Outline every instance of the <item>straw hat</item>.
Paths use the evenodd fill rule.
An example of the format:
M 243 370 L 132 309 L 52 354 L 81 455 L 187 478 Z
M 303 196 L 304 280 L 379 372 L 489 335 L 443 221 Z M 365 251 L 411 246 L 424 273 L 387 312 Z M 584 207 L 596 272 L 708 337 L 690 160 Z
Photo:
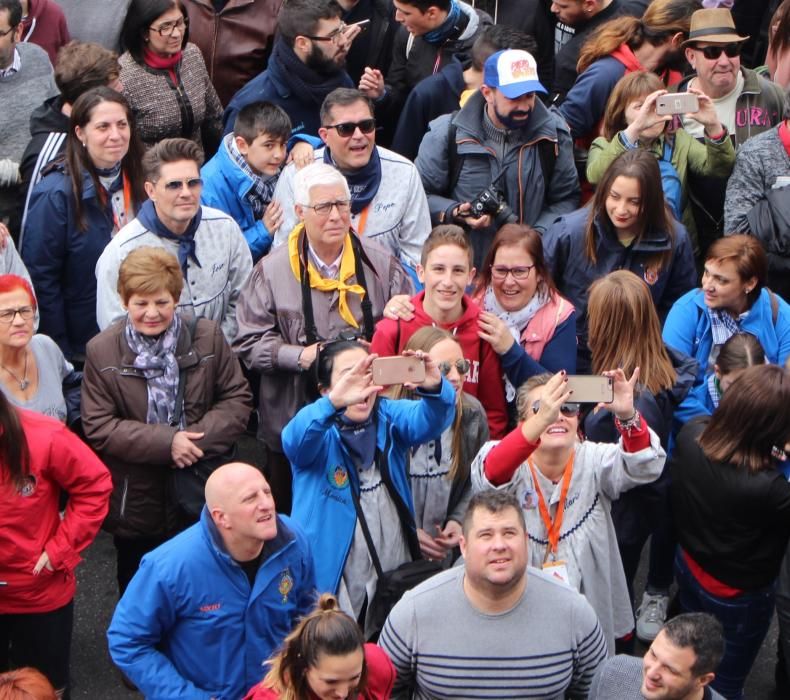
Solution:
M 688 39 L 682 43 L 682 47 L 699 42 L 707 42 L 728 44 L 729 43 L 743 42 L 749 39 L 749 36 L 740 36 L 737 32 L 729 9 L 723 8 L 697 10 L 692 14 Z

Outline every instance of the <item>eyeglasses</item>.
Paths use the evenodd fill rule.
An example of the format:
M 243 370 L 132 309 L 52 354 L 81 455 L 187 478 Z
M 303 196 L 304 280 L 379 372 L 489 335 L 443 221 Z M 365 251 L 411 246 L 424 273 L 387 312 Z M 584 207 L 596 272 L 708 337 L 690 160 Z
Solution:
M 696 50 L 701 52 L 706 59 L 711 60 L 715 60 L 719 59 L 722 53 L 725 53 L 728 58 L 733 58 L 740 55 L 742 46 L 740 43 L 731 43 L 724 45 L 714 45 L 703 47 L 692 47 Z
M 465 359 L 460 359 L 455 361 L 454 365 L 460 376 L 468 373 L 471 364 L 469 360 Z M 443 361 L 438 363 L 438 369 L 443 376 L 449 375 L 453 364 L 448 361 Z
M 0 323 L 7 324 L 12 324 L 17 314 L 25 321 L 27 321 L 33 318 L 35 311 L 34 307 L 30 306 L 27 306 L 14 309 L 6 309 L 0 310 Z
M 491 267 L 492 278 L 498 280 L 505 280 L 510 273 L 515 280 L 524 280 L 528 278 L 532 269 L 534 269 L 535 265 L 511 267 L 497 265 Z
M 335 200 L 337 201 L 324 202 L 314 205 L 304 204 L 303 206 L 314 210 L 316 214 L 324 216 L 330 214 L 333 207 L 336 207 L 339 214 L 347 213 L 350 209 L 350 200 Z
M 166 191 L 173 193 L 181 191 L 185 186 L 190 190 L 194 190 L 202 187 L 204 181 L 200 178 L 192 178 L 187 180 L 176 180 L 165 182 L 164 187 Z
M 369 134 L 375 131 L 376 127 L 376 122 L 374 118 L 366 119 L 357 122 L 346 122 L 333 125 L 328 125 L 323 128 L 330 129 L 336 129 L 339 136 L 346 138 L 353 136 L 358 127 L 362 134 Z
M 580 404 L 568 402 L 562 404 L 560 407 L 560 412 L 563 416 L 570 417 L 578 416 L 580 412 Z M 533 414 L 537 414 L 540 409 L 540 400 L 536 400 L 532 405 L 532 410 Z
M 183 33 L 189 25 L 188 19 L 183 18 L 176 21 L 166 22 L 162 23 L 159 27 L 149 27 L 149 30 L 156 31 L 163 37 L 168 37 L 172 36 L 176 29 Z
M 346 23 L 341 22 L 337 28 L 328 35 L 322 36 L 300 35 L 314 41 L 329 41 L 337 44 L 343 33 L 347 27 Z

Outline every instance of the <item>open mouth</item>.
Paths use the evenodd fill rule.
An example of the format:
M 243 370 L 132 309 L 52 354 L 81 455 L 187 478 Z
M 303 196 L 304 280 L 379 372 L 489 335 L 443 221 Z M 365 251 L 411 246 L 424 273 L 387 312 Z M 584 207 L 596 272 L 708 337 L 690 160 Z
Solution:
M 563 426 L 558 426 L 556 425 L 551 427 L 545 432 L 549 435 L 564 435 L 568 433 L 568 429 Z
M 257 518 L 256 522 L 260 523 L 264 522 L 268 522 L 272 521 L 274 517 L 272 513 L 267 513 L 267 514 L 261 516 L 261 517 Z

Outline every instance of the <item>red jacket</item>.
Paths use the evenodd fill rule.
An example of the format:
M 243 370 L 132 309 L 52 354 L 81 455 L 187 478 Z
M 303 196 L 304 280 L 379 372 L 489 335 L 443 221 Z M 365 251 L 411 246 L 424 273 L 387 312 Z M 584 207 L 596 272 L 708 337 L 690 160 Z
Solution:
M 30 452 L 30 471 L 27 485 L 20 490 L 10 482 L 5 467 L 0 467 L 0 589 L 0 614 L 48 612 L 66 605 L 75 594 L 75 568 L 81 560 L 79 553 L 93 541 L 107 512 L 112 483 L 108 470 L 89 448 L 57 420 L 30 411 L 18 410 Z M 44 569 L 35 577 L 32 572 L 41 554 L 46 550 L 54 571 Z M 69 497 L 63 520 L 59 514 L 59 498 L 62 491 L 68 492 Z
M 22 40 L 37 44 L 47 51 L 51 64 L 55 66 L 58 50 L 71 40 L 65 16 L 60 6 L 52 0 L 30 0 L 28 14 L 22 23 Z
M 465 358 L 472 364 L 463 387 L 465 392 L 477 398 L 486 410 L 491 438 L 496 439 L 504 437 L 507 428 L 508 416 L 501 368 L 498 356 L 489 343 L 478 337 L 478 320 L 481 310 L 467 294 L 463 298 L 463 313 L 459 319 L 450 324 L 437 324 L 425 311 L 423 306 L 424 290 L 410 300 L 415 307 L 414 318 L 410 321 L 396 321 L 385 318 L 378 322 L 371 344 L 371 351 L 381 356 L 392 356 L 401 352 L 411 336 L 420 328 L 426 326 L 438 326 L 451 332 L 460 344 Z
M 360 700 L 389 700 L 396 676 L 394 666 L 386 652 L 375 644 L 367 643 L 364 648 L 368 677 L 366 691 L 360 696 Z M 279 692 L 270 688 L 265 688 L 259 683 L 249 691 L 243 700 L 277 700 L 281 697 Z M 311 699 L 315 697 L 311 693 Z

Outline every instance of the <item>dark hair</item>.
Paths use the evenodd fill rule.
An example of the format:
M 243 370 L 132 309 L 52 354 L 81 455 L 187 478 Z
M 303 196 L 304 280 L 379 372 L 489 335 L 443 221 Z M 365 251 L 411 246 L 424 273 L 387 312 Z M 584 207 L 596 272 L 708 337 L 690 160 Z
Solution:
M 777 8 L 768 25 L 768 34 L 769 42 L 768 51 L 769 57 L 772 53 L 777 57 L 786 51 L 790 46 L 790 0 L 784 0 Z
M 280 649 L 269 663 L 271 667 L 260 686 L 275 689 L 283 700 L 307 700 L 312 694 L 307 678 L 307 671 L 316 666 L 321 655 L 344 656 L 359 651 L 363 652 L 362 672 L 357 689 L 360 698 L 366 689 L 367 681 L 367 665 L 364 654 L 364 638 L 358 624 L 348 615 L 340 610 L 336 597 L 325 592 L 320 597 L 314 610 L 300 620 L 293 630 L 285 639 Z
M 79 230 L 86 231 L 88 224 L 85 217 L 83 201 L 83 171 L 87 171 L 92 181 L 98 198 L 106 197 L 105 190 L 100 184 L 95 166 L 89 156 L 87 148 L 83 146 L 76 134 L 76 127 L 83 129 L 91 121 L 95 108 L 103 102 L 113 102 L 122 106 L 125 112 L 130 131 L 129 149 L 121 161 L 123 173 L 131 185 L 132 203 L 135 210 L 146 200 L 140 163 L 143 149 L 136 130 L 133 111 L 124 96 L 109 87 L 101 86 L 90 89 L 79 96 L 72 106 L 65 156 L 71 181 L 75 208 L 75 221 Z
M 338 355 L 348 350 L 357 349 L 361 349 L 369 354 L 369 349 L 358 340 L 337 339 L 320 344 L 318 348 L 312 370 L 318 389 L 327 388 L 331 387 L 331 380 L 335 360 Z
M 57 700 L 58 696 L 48 679 L 37 669 L 30 667 L 23 667 L 0 674 L 0 700 Z
M 27 440 L 20 421 L 19 415 L 4 393 L 0 391 L 0 480 L 5 482 L 8 478 L 16 488 L 21 488 L 30 470 L 30 455 Z
M 342 16 L 344 11 L 340 5 L 334 0 L 288 0 L 282 4 L 278 15 L 277 24 L 280 35 L 287 45 L 293 48 L 296 36 L 305 36 L 314 34 L 320 20 L 337 18 Z
M 597 263 L 596 245 L 597 241 L 596 220 L 604 226 L 611 227 L 611 222 L 606 210 L 606 202 L 613 184 L 618 177 L 634 178 L 638 181 L 640 189 L 639 231 L 636 237 L 637 244 L 648 231 L 664 232 L 669 237 L 672 250 L 675 242 L 675 228 L 672 217 L 666 205 L 659 166 L 656 158 L 653 154 L 642 149 L 633 149 L 622 153 L 609 165 L 595 191 L 589 210 L 585 233 L 585 252 L 589 262 Z M 651 257 L 645 264 L 646 270 L 650 268 L 662 269 L 671 259 L 673 251 L 668 250 Z
M 754 277 L 757 281 L 755 287 L 746 296 L 750 308 L 760 295 L 762 288 L 766 285 L 768 268 L 767 256 L 761 243 L 756 237 L 746 234 L 738 234 L 720 238 L 714 241 L 708 249 L 705 256 L 705 262 L 712 260 L 717 262 L 730 261 L 735 265 L 738 274 L 742 282 Z
M 772 452 L 775 447 L 782 448 L 790 441 L 790 379 L 784 369 L 775 365 L 760 365 L 745 369 L 722 396 L 720 403 L 697 440 L 706 457 L 713 462 L 728 463 L 755 472 L 775 467 L 775 461 Z
M 123 49 L 127 51 L 138 64 L 143 64 L 143 49 L 145 45 L 145 35 L 149 30 L 150 25 L 159 17 L 171 9 L 176 8 L 180 10 L 187 24 L 184 28 L 182 43 L 182 49 L 187 43 L 189 38 L 188 23 L 188 15 L 182 0 L 133 0 L 128 10 L 121 33 L 121 44 Z
M 691 648 L 696 658 L 690 670 L 695 677 L 715 672 L 724 654 L 725 644 L 723 628 L 720 622 L 712 615 L 706 613 L 696 612 L 680 614 L 666 622 L 662 630 L 670 641 L 676 646 L 683 648 Z
M 463 516 L 462 529 L 465 537 L 468 536 L 469 530 L 476 511 L 481 508 L 492 514 L 498 514 L 506 510 L 511 508 L 515 510 L 519 516 L 519 521 L 524 531 L 526 531 L 526 527 L 520 502 L 516 496 L 510 492 L 493 489 L 486 489 L 473 495 Z
M 401 4 L 412 6 L 419 10 L 423 15 L 431 7 L 435 7 L 440 10 L 445 12 L 449 11 L 451 4 L 451 0 L 401 0 Z
M 537 43 L 533 36 L 506 25 L 489 25 L 478 35 L 473 44 L 470 52 L 471 56 L 472 66 L 475 70 L 483 72 L 485 61 L 492 55 L 498 51 L 508 49 L 515 49 L 527 51 L 534 56 L 538 51 Z
M 530 256 L 535 267 L 535 274 L 539 276 L 548 290 L 553 295 L 559 293 L 551 276 L 550 271 L 546 263 L 540 234 L 528 225 L 522 224 L 509 223 L 502 226 L 497 232 L 486 255 L 483 266 L 478 278 L 476 293 L 484 292 L 491 283 L 492 275 L 491 270 L 499 248 L 507 246 L 519 246 Z
M 765 364 L 765 355 L 764 350 L 758 338 L 750 333 L 741 332 L 731 336 L 721 347 L 715 363 L 722 375 L 739 370 L 754 366 Z
M 462 227 L 454 224 L 442 224 L 433 228 L 424 242 L 421 253 L 421 265 L 424 267 L 427 263 L 428 258 L 431 252 L 437 248 L 444 245 L 454 245 L 460 248 L 466 252 L 468 256 L 470 271 L 473 266 L 473 250 L 468 236 Z
M 64 103 L 73 104 L 79 96 L 88 90 L 95 87 L 106 86 L 118 78 L 120 71 L 117 54 L 96 43 L 88 42 L 81 42 L 76 40 L 68 43 L 58 51 L 54 74 L 55 81 L 61 93 Z
M 22 21 L 22 8 L 20 0 L 0 0 L 0 11 L 5 10 L 9 12 L 9 25 L 11 29 L 15 29 Z
M 654 73 L 643 71 L 637 71 L 624 75 L 617 83 L 611 93 L 606 105 L 602 130 L 603 136 L 610 141 L 621 131 L 626 129 L 628 125 L 625 116 L 626 109 L 631 103 L 656 91 L 665 88 L 660 78 Z
M 371 116 L 375 116 L 374 106 L 373 102 L 368 96 L 356 89 L 341 87 L 333 90 L 327 95 L 322 104 L 320 110 L 320 122 L 322 126 L 326 126 L 331 123 L 331 113 L 334 107 L 338 106 L 343 107 L 362 102 L 368 106 Z
M 168 138 L 157 143 L 145 153 L 142 162 L 143 174 L 145 181 L 155 183 L 161 175 L 161 165 L 186 160 L 195 162 L 199 168 L 203 163 L 204 157 L 202 149 L 194 142 L 188 139 L 180 138 Z
M 259 101 L 244 106 L 237 114 L 233 128 L 234 135 L 243 138 L 249 146 L 260 134 L 266 134 L 276 139 L 286 141 L 290 138 L 292 123 L 287 113 L 279 106 L 267 101 Z

